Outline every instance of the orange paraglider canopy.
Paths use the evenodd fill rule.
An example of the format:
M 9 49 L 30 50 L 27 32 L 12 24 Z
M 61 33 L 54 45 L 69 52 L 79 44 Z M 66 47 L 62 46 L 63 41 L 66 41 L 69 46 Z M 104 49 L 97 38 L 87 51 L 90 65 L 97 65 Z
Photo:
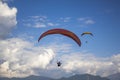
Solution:
M 68 37 L 72 39 L 80 46 L 81 46 L 81 42 L 78 36 L 72 32 L 68 30 L 57 28 L 53 29 L 51 29 L 41 34 L 41 35 L 38 40 L 38 42 L 44 37 L 48 35 L 55 34 L 60 34 Z

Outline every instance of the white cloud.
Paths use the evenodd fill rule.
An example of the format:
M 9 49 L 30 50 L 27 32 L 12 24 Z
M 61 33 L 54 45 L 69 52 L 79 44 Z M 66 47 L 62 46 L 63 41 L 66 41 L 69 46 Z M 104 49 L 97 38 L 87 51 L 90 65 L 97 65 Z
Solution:
M 61 61 L 62 59 L 62 66 L 59 68 L 57 68 L 56 63 L 53 63 L 47 67 L 47 69 L 42 71 L 42 72 L 39 73 L 44 75 L 42 76 L 46 76 L 55 78 L 59 78 L 64 76 L 64 77 L 73 75 L 74 74 L 83 74 L 88 73 L 94 75 L 99 75 L 105 77 L 112 74 L 120 72 L 119 67 L 119 56 L 120 56 L 118 53 L 118 55 L 114 55 L 117 57 L 118 57 L 117 59 L 116 57 L 114 61 L 116 62 L 117 65 L 114 64 L 112 60 L 114 59 L 111 58 L 114 58 L 114 56 L 111 57 L 103 58 L 97 57 L 91 54 L 85 53 L 73 53 L 67 52 L 71 54 L 67 54 L 65 51 L 66 54 L 62 54 L 64 55 L 60 56 Z
M 54 53 L 51 49 L 47 49 L 40 47 L 35 47 L 34 44 L 31 43 L 27 41 L 17 38 L 10 38 L 12 39 L 2 40 L 0 42 L 0 60 L 4 60 L 0 63 L 0 74 L 1 72 L 0 76 L 9 77 L 25 77 L 30 75 L 34 75 L 37 74 L 34 69 L 39 69 L 37 70 L 43 69 L 47 68 L 46 67 L 50 62 L 53 58 L 55 54 Z
M 85 21 L 85 24 L 92 24 L 96 23 L 92 20 L 89 19 Z
M 117 70 L 120 71 L 120 54 L 116 55 L 114 55 L 111 59 L 112 63 L 115 65 Z
M 84 17 L 86 18 L 78 18 L 78 21 L 82 27 L 89 25 L 95 24 L 95 21 L 88 17 Z
M 43 28 L 51 26 L 58 26 L 59 24 L 58 23 L 54 23 L 49 20 L 46 16 L 30 16 L 28 19 L 24 20 L 23 21 L 24 25 L 28 27 L 41 28 Z
M 65 76 L 69 76 L 75 74 L 80 74 L 89 73 L 94 75 L 98 75 L 105 76 L 115 73 L 120 72 L 120 54 L 111 56 L 112 57 L 100 58 L 102 57 L 97 57 L 87 52 L 74 52 L 76 51 L 72 50 L 72 46 L 68 44 L 51 44 L 47 45 L 47 47 L 34 46 L 34 43 L 29 42 L 25 40 L 17 38 L 10 38 L 12 39 L 0 40 L 0 74 L 1 72 L 0 76 L 9 77 L 24 77 L 32 75 L 46 76 L 51 77 L 57 78 Z M 57 59 L 60 59 L 62 62 L 62 66 L 59 68 L 57 67 L 56 62 Z
M 34 27 L 37 28 L 47 27 L 46 26 L 46 25 L 42 23 L 35 23 Z
M 63 18 L 60 18 L 60 20 L 62 20 L 64 22 L 70 22 L 71 18 L 72 17 L 67 17 Z
M 8 35 L 11 29 L 14 28 L 17 23 L 16 18 L 17 9 L 14 7 L 10 8 L 7 4 L 0 1 L 0 39 L 7 37 L 5 36 Z
M 83 21 L 87 18 L 78 18 L 79 21 Z
M 95 75 L 107 76 L 114 73 L 120 72 L 120 68 L 119 70 L 120 64 L 120 59 L 119 61 L 120 54 L 118 55 L 114 55 L 118 58 L 114 58 L 114 56 L 113 57 L 106 58 L 102 58 L 96 57 L 92 55 L 85 55 L 86 53 L 85 54 L 81 53 L 83 54 L 79 53 L 75 53 L 77 54 L 73 54 L 65 55 L 62 57 L 64 61 L 65 65 L 64 64 L 63 69 L 67 71 L 69 73 L 74 73 L 79 74 L 77 73 L 82 74 L 87 73 Z M 113 64 L 113 58 L 115 59 L 114 62 L 115 61 Z M 116 66 L 115 64 L 116 62 Z
M 56 23 L 53 23 L 49 22 L 48 21 L 47 26 L 58 26 L 60 24 Z

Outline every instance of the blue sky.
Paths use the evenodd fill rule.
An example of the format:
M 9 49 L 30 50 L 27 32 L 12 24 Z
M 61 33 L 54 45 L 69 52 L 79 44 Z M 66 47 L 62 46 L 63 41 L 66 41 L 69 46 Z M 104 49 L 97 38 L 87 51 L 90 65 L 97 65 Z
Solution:
M 25 47 L 23 48 L 22 48 L 18 46 L 18 49 L 12 48 L 16 51 L 10 52 L 15 54 L 16 52 L 17 54 L 16 50 L 23 50 L 23 52 L 21 51 L 19 55 L 24 54 L 30 53 L 35 56 L 36 55 L 31 53 L 35 51 L 37 56 L 40 47 L 41 56 L 42 52 L 46 54 L 45 50 L 44 52 L 44 47 L 46 51 L 46 47 L 48 52 L 52 50 L 52 57 L 48 57 L 47 61 L 48 60 L 49 61 L 44 63 L 37 66 L 42 66 L 40 70 L 44 71 L 43 68 L 47 68 L 46 67 L 51 64 L 49 62 L 53 61 L 52 64 L 55 65 L 55 60 L 59 58 L 64 62 L 62 63 L 66 63 L 67 65 L 64 64 L 62 70 L 61 69 L 59 74 L 55 74 L 59 77 L 64 75 L 60 75 L 63 69 L 64 70 L 66 71 L 66 76 L 71 74 L 73 70 L 73 72 L 79 73 L 81 72 L 77 72 L 78 67 L 70 68 L 67 67 L 71 64 L 67 64 L 70 62 L 65 60 L 66 56 L 70 59 L 69 55 L 75 56 L 76 57 L 71 59 L 77 61 L 79 63 L 83 58 L 88 59 L 84 61 L 89 61 L 89 60 L 99 62 L 97 63 L 105 64 L 104 61 L 109 63 L 113 61 L 114 62 L 120 62 L 118 59 L 120 55 L 120 34 L 119 36 L 120 28 L 120 8 L 119 10 L 120 4 L 119 6 L 120 2 L 119 0 L 90 0 L 92 1 L 86 0 L 34 0 L 36 1 L 30 0 L 2 0 L 0 5 L 1 5 L 5 5 L 0 7 L 1 10 L 5 11 L 1 16 L 2 16 L 0 20 L 0 21 L 5 20 L 5 21 L 0 23 L 1 31 L 2 32 L 0 35 L 1 43 L 2 43 L 4 39 L 6 41 L 2 44 L 6 43 L 7 45 L 8 43 L 12 46 L 18 39 L 20 45 Z M 37 42 L 37 41 L 39 37 L 43 32 L 54 28 L 63 28 L 71 31 L 75 33 L 80 39 L 82 43 L 81 47 L 80 47 L 71 39 L 61 35 L 51 35 L 46 37 L 42 39 L 40 43 Z M 109 68 L 106 72 L 106 74 L 99 73 L 99 70 L 94 70 L 97 72 L 82 71 L 82 73 L 87 73 L 96 74 L 104 76 L 109 75 L 108 73 L 110 72 L 111 66 L 107 65 L 106 69 L 109 67 Z M 31 70 L 31 74 L 28 75 L 38 74 L 36 75 L 43 73 L 41 72 L 37 72 L 35 71 L 39 69 L 37 68 L 39 67 L 33 66 L 31 68 L 35 68 L 36 70 Z M 93 37 L 89 35 L 88 35 L 81 37 L 81 34 L 86 31 L 91 32 L 92 32 L 94 36 Z M 3 65 L 4 61 L 8 61 L 10 65 L 11 62 L 4 54 L 4 58 L 1 58 L 1 65 Z M 48 67 L 48 73 L 44 73 L 44 74 L 48 74 L 52 71 L 56 71 L 56 67 L 54 66 L 50 66 L 52 67 Z M 119 72 L 120 72 L 119 66 L 118 64 L 116 69 L 115 67 L 114 73 Z M 80 57 L 82 58 L 77 60 L 77 55 L 82 56 L 82 55 L 85 57 Z M 1 54 L 5 52 L 4 48 L 1 48 L 2 53 Z M 7 75 L 2 75 L 0 76 L 4 76 L 11 77 Z M 111 60 L 115 57 L 115 61 Z M 85 67 L 88 68 L 86 69 L 90 68 L 91 71 L 91 67 Z M 29 76 L 24 74 L 23 74 L 23 76 Z M 4 13 L 10 13 L 5 15 L 4 14 Z M 16 70 L 20 71 L 17 67 Z M 11 26 L 10 28 L 7 26 L 9 25 Z M 89 41 L 86 44 L 85 41 Z M 17 77 L 20 77 L 18 73 Z M 6 22 L 8 22 L 11 21 L 9 24 Z M 27 61 L 31 60 L 29 59 L 29 57 Z M 17 46 L 17 42 L 15 45 Z M 116 65 L 112 65 L 112 67 L 114 66 Z M 11 68 L 8 69 L 12 70 Z M 5 25 L 7 23 L 8 25 Z M 25 63 L 27 63 L 26 60 Z M 8 21 L 7 19 L 8 16 Z M 30 46 L 28 47 L 25 46 Z M 100 64 L 95 64 L 98 65 Z
M 87 44 L 88 48 L 94 53 L 97 55 L 104 56 L 111 56 L 113 53 L 116 54 L 120 51 L 119 46 L 120 44 L 118 43 L 120 40 L 119 30 L 120 30 L 119 25 L 120 27 L 119 19 L 120 15 L 118 14 L 120 13 L 119 6 L 119 2 L 118 0 L 114 1 L 107 1 L 109 0 L 101 1 L 93 0 L 90 2 L 86 0 L 84 1 L 73 0 L 67 1 L 69 0 L 64 1 L 64 0 L 59 1 L 53 0 L 54 1 L 42 0 L 38 0 L 34 2 L 32 0 L 26 1 L 23 0 L 19 1 L 17 1 L 17 0 L 10 4 L 13 6 L 17 7 L 18 11 L 17 16 L 18 23 L 16 31 L 17 32 L 21 33 L 22 32 L 26 33 L 26 29 L 29 29 L 28 32 L 31 36 L 33 32 L 34 34 L 35 40 L 38 38 L 41 33 L 49 29 L 54 28 L 64 28 L 70 30 L 74 32 L 80 37 L 80 34 L 85 31 L 89 31 L 93 33 L 95 35 L 89 44 Z M 43 28 L 38 28 L 36 29 L 21 25 L 23 24 L 22 20 L 26 20 L 29 18 L 30 20 L 30 16 L 43 16 L 47 17 L 46 22 L 52 23 L 56 26 L 46 26 Z M 68 20 L 66 19 L 70 19 L 68 21 L 64 22 L 64 19 L 62 23 L 62 18 Z M 82 18 L 85 19 L 80 21 L 80 20 L 78 19 Z M 26 22 L 26 23 L 30 23 L 33 21 L 31 20 L 31 21 Z M 84 40 L 83 42 L 82 40 L 84 49 L 85 49 L 84 44 Z M 86 23 L 89 19 L 91 22 Z M 35 23 L 34 21 L 33 25 Z M 35 25 L 31 26 L 34 27 L 34 26 Z M 106 54 L 101 54 L 104 53 Z M 48 22 L 47 20 L 48 18 Z M 76 47 L 77 49 L 77 46 Z

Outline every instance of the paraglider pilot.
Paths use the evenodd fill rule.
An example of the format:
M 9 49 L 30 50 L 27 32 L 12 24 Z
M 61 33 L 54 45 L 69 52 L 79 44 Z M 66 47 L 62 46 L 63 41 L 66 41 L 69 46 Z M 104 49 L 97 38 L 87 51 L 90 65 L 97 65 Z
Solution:
M 59 61 L 57 63 L 58 68 L 59 67 L 60 67 L 62 63 Z

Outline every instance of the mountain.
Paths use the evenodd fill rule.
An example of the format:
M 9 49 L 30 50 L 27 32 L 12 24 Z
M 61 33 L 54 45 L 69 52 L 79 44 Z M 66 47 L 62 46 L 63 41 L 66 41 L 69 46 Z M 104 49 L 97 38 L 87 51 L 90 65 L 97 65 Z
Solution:
M 39 76 L 28 76 L 30 77 L 22 78 L 17 78 L 13 77 L 15 78 L 10 78 L 0 77 L 0 80 L 53 80 L 53 79 L 45 77 Z
M 54 79 L 40 76 L 31 76 L 24 78 L 4 78 L 0 77 L 0 80 L 109 80 L 109 79 L 98 76 L 95 76 L 87 74 L 82 74 L 84 75 L 76 75 L 66 78 Z
M 95 76 L 88 74 L 84 74 L 82 75 L 76 75 L 66 78 L 62 78 L 57 80 L 110 80 L 104 77 L 96 76 Z
M 120 80 L 120 73 L 116 73 L 116 74 L 109 75 L 108 78 L 111 80 Z

